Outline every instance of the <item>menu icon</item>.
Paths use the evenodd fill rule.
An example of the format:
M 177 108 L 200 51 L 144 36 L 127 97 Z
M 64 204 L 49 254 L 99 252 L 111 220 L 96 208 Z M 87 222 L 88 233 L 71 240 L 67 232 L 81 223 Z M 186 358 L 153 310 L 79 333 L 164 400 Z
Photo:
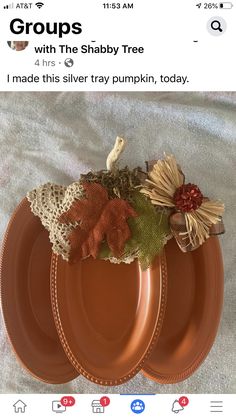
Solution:
M 213 413 L 223 413 L 223 401 L 217 400 L 213 400 L 215 401 L 210 401 L 210 412 Z

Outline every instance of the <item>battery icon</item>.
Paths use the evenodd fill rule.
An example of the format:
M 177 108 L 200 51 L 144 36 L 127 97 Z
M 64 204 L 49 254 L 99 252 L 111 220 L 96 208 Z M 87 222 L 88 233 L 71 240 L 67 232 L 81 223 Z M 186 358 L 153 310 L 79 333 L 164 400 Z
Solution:
M 231 9 L 233 6 L 234 5 L 230 2 L 221 2 L 223 3 L 219 3 L 219 8 L 224 9 Z

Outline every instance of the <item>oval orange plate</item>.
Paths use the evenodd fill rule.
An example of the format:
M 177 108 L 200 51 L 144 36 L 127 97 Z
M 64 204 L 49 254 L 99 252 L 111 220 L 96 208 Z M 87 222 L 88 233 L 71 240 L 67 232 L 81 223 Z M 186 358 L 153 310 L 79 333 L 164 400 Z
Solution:
M 211 237 L 201 247 L 194 251 L 185 253 L 181 252 L 173 238 L 168 242 L 165 248 L 167 263 L 168 284 L 167 307 L 161 333 L 155 348 L 143 369 L 143 374 L 159 383 L 176 383 L 189 377 L 201 364 L 209 352 L 213 344 L 219 324 L 223 300 L 223 264 L 218 237 Z
M 5 236 L 2 249 L 0 274 L 1 280 L 1 298 L 3 314 L 7 331 L 15 353 L 25 368 L 34 376 L 48 383 L 56 384 L 68 382 L 78 376 L 78 372 L 72 367 L 65 354 L 61 345 L 54 322 L 50 298 L 50 264 L 52 251 L 47 232 L 43 227 L 38 217 L 32 214 L 26 197 L 16 209 L 10 220 Z
M 140 370 L 148 356 L 160 332 L 165 309 L 166 295 L 166 278 L 165 259 L 164 255 L 157 257 L 151 269 L 142 272 L 137 261 L 130 264 L 113 264 L 107 261 L 89 258 L 73 264 L 67 263 L 60 257 L 53 254 L 51 268 L 51 289 L 54 318 L 62 344 L 67 355 L 74 367 L 89 380 L 102 385 L 118 385 L 130 379 Z

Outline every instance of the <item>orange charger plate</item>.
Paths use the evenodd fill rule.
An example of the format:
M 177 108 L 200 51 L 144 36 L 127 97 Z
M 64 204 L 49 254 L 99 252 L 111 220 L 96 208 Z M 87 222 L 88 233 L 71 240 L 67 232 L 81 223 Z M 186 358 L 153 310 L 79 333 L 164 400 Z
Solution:
M 30 209 L 30 205 L 25 197 L 16 209 L 9 222 L 2 247 L 0 271 L 1 285 L 1 300 L 3 314 L 8 335 L 13 348 L 18 358 L 26 369 L 37 378 L 48 383 L 56 384 L 68 382 L 79 375 L 73 367 L 66 356 L 61 345 L 54 322 L 50 298 L 50 264 L 52 251 L 47 232 L 41 224 L 39 218 L 34 216 Z
M 224 282 L 222 257 L 218 237 L 210 237 L 201 247 L 191 252 L 183 253 L 178 247 L 174 239 L 170 240 L 165 247 L 168 281 L 167 306 L 162 329 L 157 343 L 150 357 L 143 368 L 143 374 L 160 384 L 175 383 L 186 379 L 199 367 L 209 352 L 214 342 L 219 324 L 223 301 L 223 288 Z
M 89 258 L 72 264 L 67 263 L 59 256 L 53 255 L 51 267 L 51 288 L 53 312 L 56 325 L 64 349 L 73 366 L 88 379 L 98 384 L 110 386 L 121 384 L 130 379 L 139 372 L 158 338 L 161 328 L 165 309 L 167 285 L 165 258 L 164 252 L 147 271 L 142 272 L 137 260 L 128 265 L 123 263 L 119 264 L 114 264 L 108 261 Z

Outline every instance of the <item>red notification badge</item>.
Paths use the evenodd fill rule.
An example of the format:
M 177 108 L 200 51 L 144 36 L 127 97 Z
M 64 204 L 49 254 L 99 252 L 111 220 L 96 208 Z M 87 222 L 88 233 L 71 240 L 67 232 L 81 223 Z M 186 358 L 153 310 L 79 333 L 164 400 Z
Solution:
M 184 407 L 188 405 L 189 403 L 189 399 L 185 396 L 183 396 L 179 398 L 179 403 L 181 407 Z
M 60 403 L 61 401 L 62 406 L 66 407 L 70 407 L 74 405 L 75 403 L 75 398 L 71 396 L 64 396 L 62 397 Z
M 110 400 L 109 397 L 105 396 L 100 399 L 100 404 L 104 407 L 108 406 L 110 404 Z

